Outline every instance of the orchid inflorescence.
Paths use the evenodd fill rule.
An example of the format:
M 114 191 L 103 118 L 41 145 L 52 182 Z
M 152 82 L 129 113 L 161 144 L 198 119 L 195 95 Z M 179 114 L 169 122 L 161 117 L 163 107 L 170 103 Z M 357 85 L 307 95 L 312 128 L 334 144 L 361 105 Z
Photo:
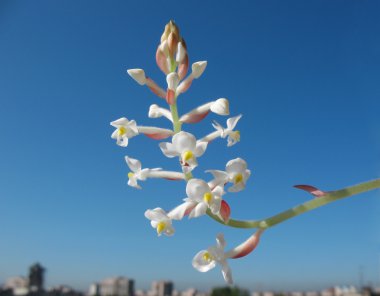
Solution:
M 193 171 L 198 165 L 198 160 L 205 152 L 210 142 L 218 138 L 227 139 L 227 147 L 233 146 L 240 141 L 240 132 L 235 129 L 242 115 L 233 116 L 227 119 L 225 127 L 217 122 L 212 123 L 215 130 L 202 138 L 198 139 L 192 134 L 182 130 L 182 125 L 198 123 L 204 119 L 210 112 L 223 116 L 229 116 L 229 100 L 221 98 L 204 104 L 179 117 L 177 106 L 177 101 L 180 95 L 189 89 L 194 79 L 199 79 L 207 67 L 207 61 L 194 62 L 191 67 L 191 73 L 186 77 L 189 66 L 189 59 L 186 44 L 174 22 L 170 21 L 166 26 L 156 53 L 156 61 L 158 66 L 166 76 L 167 86 L 165 90 L 145 74 L 143 69 L 131 69 L 126 72 L 140 85 L 145 85 L 156 95 L 165 100 L 170 109 L 163 108 L 155 104 L 150 106 L 148 114 L 149 118 L 157 118 L 164 117 L 172 122 L 173 130 L 147 126 L 139 126 L 135 120 L 128 120 L 125 116 L 110 123 L 115 129 L 111 136 L 119 146 L 127 147 L 130 139 L 138 135 L 143 134 L 155 140 L 163 140 L 171 137 L 171 141 L 158 144 L 163 154 L 169 158 L 178 158 L 181 171 L 166 171 L 159 168 L 143 168 L 140 161 L 129 156 L 125 156 L 125 160 L 130 170 L 128 174 L 128 185 L 141 190 L 140 181 L 144 181 L 150 178 L 161 178 L 171 180 L 186 180 L 186 192 L 187 196 L 182 203 L 170 211 L 166 211 L 161 208 L 149 209 L 145 212 L 145 217 L 150 220 L 152 226 L 156 231 L 158 235 L 172 236 L 175 231 L 173 224 L 173 220 L 181 220 L 186 216 L 194 218 L 207 214 L 218 222 L 228 226 L 242 228 L 258 228 L 245 242 L 228 251 L 224 251 L 226 244 L 223 234 L 217 234 L 216 239 L 216 245 L 197 253 L 194 258 L 192 264 L 194 268 L 201 272 L 209 271 L 217 265 L 221 265 L 223 277 L 227 283 L 232 284 L 233 280 L 227 260 L 244 257 L 253 251 L 256 247 L 264 230 L 300 214 L 342 198 L 380 187 L 380 180 L 371 181 L 337 191 L 325 192 L 309 185 L 296 185 L 295 187 L 309 192 L 315 198 L 303 204 L 266 219 L 246 221 L 234 220 L 230 218 L 231 209 L 224 197 L 227 184 L 231 184 L 226 191 L 233 193 L 244 190 L 251 173 L 245 160 L 238 158 L 228 161 L 224 170 L 208 170 L 211 176 L 209 182 L 193 177 Z

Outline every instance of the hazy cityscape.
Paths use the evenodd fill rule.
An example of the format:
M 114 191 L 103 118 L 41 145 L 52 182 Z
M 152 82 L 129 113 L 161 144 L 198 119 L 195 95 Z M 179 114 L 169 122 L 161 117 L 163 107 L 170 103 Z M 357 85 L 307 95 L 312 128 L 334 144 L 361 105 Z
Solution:
M 380 288 L 369 286 L 356 287 L 352 285 L 328 287 L 320 291 L 250 291 L 243 288 L 233 287 L 217 287 L 213 288 L 208 291 L 198 291 L 197 289 L 189 287 L 188 289 L 182 291 L 176 290 L 174 282 L 169 280 L 164 280 L 152 281 L 150 290 L 141 290 L 135 289 L 135 279 L 122 276 L 107 278 L 97 282 L 94 282 L 89 286 L 87 291 L 82 291 L 76 290 L 67 285 L 62 285 L 45 288 L 45 281 L 44 281 L 46 269 L 40 263 L 36 263 L 29 267 L 28 276 L 17 276 L 6 279 L 4 283 L 0 284 L 0 296 L 231 296 L 330 296 L 380 296 Z

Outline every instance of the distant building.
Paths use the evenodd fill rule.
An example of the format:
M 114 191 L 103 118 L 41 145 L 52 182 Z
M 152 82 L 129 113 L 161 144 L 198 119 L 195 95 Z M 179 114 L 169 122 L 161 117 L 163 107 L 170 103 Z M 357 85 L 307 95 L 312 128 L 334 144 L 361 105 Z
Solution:
M 169 281 L 154 281 L 156 282 L 152 282 L 151 296 L 172 296 L 174 287 L 173 282 Z
M 3 289 L 12 291 L 13 295 L 17 296 L 21 296 L 26 295 L 29 293 L 29 282 L 27 278 L 19 276 L 21 277 L 15 277 L 7 279 L 4 285 L 3 284 Z
M 43 268 L 39 263 L 35 263 L 37 264 L 32 265 L 29 270 L 29 291 L 32 292 L 40 292 L 44 290 L 44 276 L 45 268 Z
M 93 296 L 135 296 L 134 281 L 130 279 L 123 277 L 116 277 L 110 278 L 104 280 L 99 283 L 95 283 L 90 286 L 88 295 Z

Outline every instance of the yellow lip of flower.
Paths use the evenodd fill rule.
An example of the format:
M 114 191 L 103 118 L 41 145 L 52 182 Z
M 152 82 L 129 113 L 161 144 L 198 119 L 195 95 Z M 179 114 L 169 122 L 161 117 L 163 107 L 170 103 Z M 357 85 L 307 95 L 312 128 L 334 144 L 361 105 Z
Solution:
M 235 140 L 236 141 L 240 141 L 240 132 L 241 131 L 237 130 L 233 132 L 233 137 Z
M 134 175 L 134 173 L 133 172 L 129 172 L 128 174 L 128 178 L 132 178 Z
M 191 151 L 185 151 L 183 154 L 183 160 L 186 162 L 194 157 L 193 152 Z
M 204 261 L 205 260 L 206 262 L 210 262 L 212 259 L 213 261 L 213 259 L 210 253 L 209 252 L 205 252 L 202 257 Z
M 166 223 L 164 222 L 159 222 L 157 225 L 156 229 L 158 234 L 160 234 L 164 231 L 166 227 Z
M 234 178 L 234 183 L 237 184 L 243 181 L 243 177 L 241 173 L 237 174 Z
M 212 199 L 212 194 L 209 192 L 208 192 L 204 194 L 203 199 L 208 205 L 211 201 Z
M 118 131 L 119 136 L 122 136 L 126 134 L 127 133 L 127 129 L 124 127 L 120 127 L 119 126 Z

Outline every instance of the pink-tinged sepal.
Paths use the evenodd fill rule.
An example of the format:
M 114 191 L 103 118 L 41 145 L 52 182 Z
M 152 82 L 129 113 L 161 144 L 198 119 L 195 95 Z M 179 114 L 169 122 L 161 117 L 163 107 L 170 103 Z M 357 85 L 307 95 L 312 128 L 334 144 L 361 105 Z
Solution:
M 186 54 L 182 61 L 178 66 L 178 73 L 180 80 L 184 79 L 188 71 L 189 66 L 189 62 L 188 55 Z
M 230 207 L 226 201 L 222 200 L 221 202 L 220 215 L 225 223 L 227 223 L 228 222 L 230 217 L 231 211 Z
M 260 240 L 260 237 L 264 230 L 260 229 L 244 242 L 238 246 L 231 250 L 226 253 L 226 257 L 228 258 L 235 259 L 240 258 L 246 256 L 252 252 L 257 246 Z
M 166 100 L 169 105 L 171 105 L 175 104 L 175 91 L 174 91 L 170 89 L 168 89 L 166 95 Z
M 150 138 L 157 140 L 165 139 L 173 135 L 175 133 L 171 130 L 161 128 L 153 127 L 138 126 L 137 128 L 139 132 L 145 135 Z
M 146 78 L 146 84 L 151 91 L 159 97 L 165 99 L 166 97 L 166 92 L 154 82 L 151 78 L 147 77 Z
M 315 187 L 308 185 L 295 185 L 294 187 L 308 192 L 314 196 L 314 197 L 318 198 L 322 197 L 328 193 L 326 192 L 325 192 Z
M 161 48 L 161 46 L 158 46 L 156 53 L 156 62 L 161 71 L 165 74 L 167 74 L 170 72 L 168 68 L 167 59 L 166 55 L 164 53 Z
M 185 116 L 181 117 L 180 121 L 184 123 L 197 123 L 204 119 L 209 113 L 211 111 L 206 111 L 206 112 L 199 114 L 188 114 L 188 116 Z

